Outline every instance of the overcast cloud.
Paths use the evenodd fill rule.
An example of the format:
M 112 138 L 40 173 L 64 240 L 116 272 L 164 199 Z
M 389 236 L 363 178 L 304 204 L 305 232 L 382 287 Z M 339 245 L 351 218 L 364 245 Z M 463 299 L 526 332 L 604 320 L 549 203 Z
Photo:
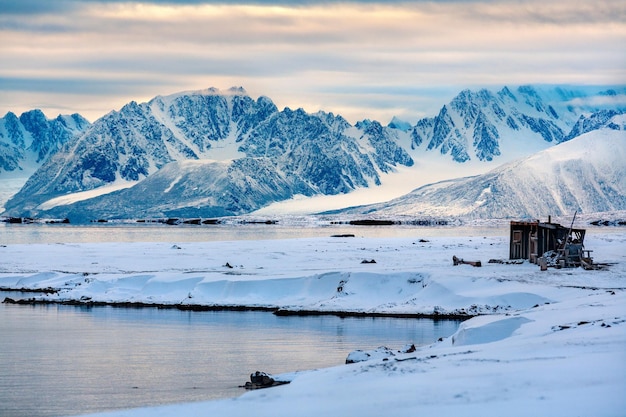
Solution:
M 535 83 L 545 84 L 626 85 L 626 2 L 621 0 L 587 1 L 556 0 L 405 2 L 347 1 L 144 1 L 0 0 L 0 115 L 40 107 L 50 118 L 59 113 L 80 112 L 92 121 L 132 100 L 145 101 L 157 95 L 214 87 L 244 86 L 251 96 L 268 95 L 280 107 L 302 107 L 311 112 L 321 109 L 345 115 L 351 123 L 367 117 L 387 122 L 394 114 L 412 122 L 425 115 L 431 115 L 461 89 Z

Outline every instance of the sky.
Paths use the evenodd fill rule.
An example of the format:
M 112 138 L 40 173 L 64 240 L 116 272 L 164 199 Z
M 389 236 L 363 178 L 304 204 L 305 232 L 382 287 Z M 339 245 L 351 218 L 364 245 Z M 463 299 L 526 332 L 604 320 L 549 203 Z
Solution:
M 37 107 L 49 117 L 77 112 L 93 121 L 133 100 L 143 103 L 155 96 L 214 87 L 225 90 L 233 86 L 243 86 L 251 97 L 268 96 L 280 107 L 303 108 L 310 113 L 322 110 L 343 115 L 352 123 L 367 118 L 387 123 L 394 115 L 410 122 L 438 113 L 439 108 L 464 88 L 498 88 L 523 84 L 626 85 L 626 2 L 620 0 L 569 1 L 563 0 L 331 1 L 248 0 L 244 1 L 162 0 L 0 0 L 0 117 L 10 110 L 17 114 Z

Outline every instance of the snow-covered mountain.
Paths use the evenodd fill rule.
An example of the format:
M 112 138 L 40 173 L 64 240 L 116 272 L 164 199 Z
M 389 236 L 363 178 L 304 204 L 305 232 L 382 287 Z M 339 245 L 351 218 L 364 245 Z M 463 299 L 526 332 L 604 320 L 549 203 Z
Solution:
M 60 115 L 51 120 L 46 118 L 41 110 L 32 110 L 22 113 L 19 117 L 10 111 L 0 119 L 0 207 L 14 194 L 18 192 L 28 179 L 48 158 L 59 150 L 63 144 L 85 131 L 91 124 L 79 114 L 65 115 Z
M 366 214 L 382 216 L 445 216 L 471 218 L 544 218 L 548 215 L 570 215 L 577 211 L 582 214 L 606 211 L 626 210 L 626 115 L 615 115 L 601 124 L 595 124 L 599 129 L 589 131 L 577 137 L 530 156 L 503 165 L 482 175 L 445 181 L 420 187 L 407 195 L 385 203 L 347 209 L 340 212 L 347 214 Z M 586 125 L 585 121 L 596 121 L 604 118 L 601 113 L 580 119 L 580 125 Z
M 97 218 L 234 215 L 248 213 L 276 202 L 298 197 L 350 195 L 357 189 L 371 189 L 373 195 L 382 182 L 402 170 L 406 177 L 404 193 L 432 178 L 432 161 L 438 161 L 438 179 L 484 172 L 498 164 L 553 146 L 591 129 L 602 120 L 580 119 L 603 106 L 586 104 L 584 98 L 600 93 L 569 89 L 541 89 L 525 86 L 514 89 L 504 88 L 495 93 L 486 90 L 461 92 L 434 117 L 420 120 L 414 127 L 395 118 L 387 127 L 376 121 L 365 120 L 352 125 L 339 115 L 321 112 L 310 114 L 301 109 L 279 111 L 268 97 L 253 99 L 240 87 L 223 92 L 212 89 L 156 97 L 145 104 L 132 102 L 98 120 L 87 130 L 48 159 L 6 205 L 6 214 L 18 216 Z M 606 96 L 626 96 L 626 89 L 599 92 Z M 616 113 L 625 110 L 614 106 L 606 109 Z
M 8 213 L 37 216 L 46 211 L 55 216 L 68 212 L 77 213 L 76 207 L 60 206 L 48 201 L 74 192 L 90 198 L 78 206 L 87 213 L 102 213 L 112 217 L 127 216 L 158 216 L 192 212 L 207 216 L 240 214 L 257 209 L 273 201 L 289 198 L 296 194 L 303 195 L 347 193 L 357 188 L 380 183 L 380 174 L 392 170 L 398 165 L 410 166 L 414 161 L 397 143 L 395 135 L 377 122 L 363 123 L 362 129 L 355 129 L 341 117 L 322 112 L 309 114 L 300 109 L 279 111 L 269 98 L 252 99 L 241 89 L 232 89 L 225 93 L 211 89 L 156 98 L 147 103 L 139 104 L 133 102 L 95 122 L 90 130 L 56 154 L 30 178 L 22 190 L 6 204 Z M 135 186 L 130 190 L 106 198 L 97 195 L 124 186 Z M 129 198 L 117 204 L 108 204 L 111 197 L 115 200 Z M 133 206 L 130 201 L 140 202 L 139 206 Z
M 51 120 L 47 119 L 41 110 L 32 110 L 22 113 L 18 118 L 13 112 L 8 112 L 0 121 L 0 173 L 5 173 L 17 171 L 25 171 L 31 174 L 38 167 L 51 155 L 58 151 L 61 146 L 75 136 L 81 133 L 89 127 L 90 123 L 79 114 L 61 115 Z
M 457 162 L 464 162 L 474 158 L 483 161 L 490 161 L 506 153 L 516 153 L 520 146 L 530 146 L 531 151 L 537 151 L 571 138 L 584 132 L 579 131 L 569 134 L 573 123 L 585 109 L 572 105 L 572 97 L 581 97 L 581 92 L 559 88 L 543 91 L 531 86 L 521 86 L 513 90 L 506 87 L 495 93 L 485 89 L 475 92 L 464 90 L 449 103 L 442 108 L 437 116 L 420 120 L 412 131 L 414 146 L 425 144 L 428 150 L 435 150 L 448 155 Z

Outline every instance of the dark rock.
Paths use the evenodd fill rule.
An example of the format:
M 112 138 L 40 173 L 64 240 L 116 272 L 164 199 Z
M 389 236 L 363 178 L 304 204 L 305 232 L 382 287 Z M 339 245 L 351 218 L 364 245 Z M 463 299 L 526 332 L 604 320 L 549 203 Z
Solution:
M 250 375 L 250 382 L 246 382 L 242 387 L 248 389 L 254 389 L 267 388 L 280 385 L 288 384 L 290 381 L 281 380 L 277 380 L 270 375 L 264 372 L 257 371 Z
M 366 219 L 362 220 L 353 220 L 348 223 L 351 225 L 361 225 L 368 226 L 387 225 L 391 225 L 395 224 L 395 222 L 391 220 L 385 220 Z

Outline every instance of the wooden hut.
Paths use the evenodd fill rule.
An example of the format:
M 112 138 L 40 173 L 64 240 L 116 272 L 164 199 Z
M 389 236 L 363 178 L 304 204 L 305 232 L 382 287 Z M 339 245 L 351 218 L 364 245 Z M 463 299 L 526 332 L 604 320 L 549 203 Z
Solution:
M 565 227 L 556 223 L 552 223 L 549 217 L 548 222 L 530 221 L 511 221 L 510 228 L 510 259 L 527 259 L 531 262 L 536 263 L 547 252 L 551 251 L 556 254 L 563 266 L 578 266 L 583 255 L 584 245 L 585 229 L 577 229 Z

